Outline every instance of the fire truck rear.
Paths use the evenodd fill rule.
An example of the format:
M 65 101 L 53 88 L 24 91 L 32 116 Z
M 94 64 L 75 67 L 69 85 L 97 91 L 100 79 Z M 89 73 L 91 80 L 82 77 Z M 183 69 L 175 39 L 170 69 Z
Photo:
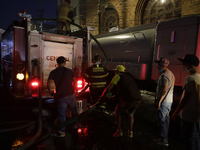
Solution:
M 67 60 L 67 67 L 73 70 L 77 79 L 78 84 L 77 85 L 80 90 L 83 86 L 82 74 L 83 50 L 83 42 L 82 38 L 79 38 L 62 35 L 32 31 L 30 29 L 30 19 L 24 19 L 25 27 L 11 25 L 2 36 L 1 45 L 1 78 L 4 84 L 4 87 L 12 93 L 16 98 L 21 97 L 26 98 L 37 97 L 38 95 L 39 86 L 41 87 L 41 91 L 42 97 L 50 97 L 46 87 L 47 83 L 48 76 L 51 70 L 55 69 L 57 66 L 56 59 L 60 56 L 64 56 Z M 50 88 L 54 89 L 55 85 Z

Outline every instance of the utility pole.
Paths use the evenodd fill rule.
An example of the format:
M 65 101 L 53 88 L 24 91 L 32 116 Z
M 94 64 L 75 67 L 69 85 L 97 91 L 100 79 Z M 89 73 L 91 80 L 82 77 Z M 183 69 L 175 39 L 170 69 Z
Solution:
M 98 29 L 99 35 L 101 33 L 101 29 L 100 31 L 101 25 L 101 0 L 98 0 L 98 17 L 99 25 Z

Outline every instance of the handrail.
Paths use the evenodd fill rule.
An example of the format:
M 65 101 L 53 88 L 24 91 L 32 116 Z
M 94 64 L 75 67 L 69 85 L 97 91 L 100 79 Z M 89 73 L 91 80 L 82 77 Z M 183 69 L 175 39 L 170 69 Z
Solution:
M 157 60 L 159 60 L 159 56 L 160 50 L 161 45 L 158 45 L 157 56 Z

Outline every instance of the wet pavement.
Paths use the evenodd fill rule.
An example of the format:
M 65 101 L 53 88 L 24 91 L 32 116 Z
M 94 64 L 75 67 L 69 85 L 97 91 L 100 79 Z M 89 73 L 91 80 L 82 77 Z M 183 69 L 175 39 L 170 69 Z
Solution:
M 79 129 L 73 129 L 71 125 L 66 128 L 66 136 L 63 138 L 48 136 L 50 135 L 53 123 L 53 119 L 55 116 L 55 112 L 49 109 L 51 116 L 47 116 L 43 117 L 43 125 L 42 132 L 40 136 L 36 142 L 26 149 L 29 150 L 114 150 L 112 149 L 119 150 L 175 150 L 184 149 L 184 144 L 181 138 L 180 130 L 179 121 L 175 122 L 171 122 L 170 126 L 169 137 L 169 147 L 159 146 L 153 142 L 153 139 L 158 138 L 157 130 L 156 115 L 156 111 L 153 106 L 154 100 L 154 96 L 144 91 L 142 93 L 143 98 L 141 103 L 138 109 L 135 114 L 134 131 L 134 137 L 132 138 L 127 137 L 128 124 L 127 123 L 128 120 L 124 116 L 122 119 L 122 128 L 124 133 L 124 137 L 113 138 L 112 135 L 116 132 L 116 127 L 114 115 L 108 113 L 112 113 L 112 111 L 102 113 L 102 111 L 96 110 L 88 114 L 79 120 Z M 1 103 L 0 112 L 0 130 L 14 128 L 28 123 L 32 123 L 32 121 L 37 120 L 37 115 L 33 113 L 33 109 L 31 109 L 31 103 L 22 105 L 20 102 L 18 104 L 15 102 L 13 107 L 9 107 L 13 105 L 6 105 L 6 102 L 2 102 L 4 100 L 8 100 L 5 93 L 2 93 L 0 97 Z M 38 129 L 37 124 L 38 123 L 34 123 L 20 130 L 8 132 L 0 133 L 0 149 L 5 150 L 14 150 L 19 148 L 23 148 L 24 143 L 28 142 L 36 133 Z M 19 123 L 18 120 L 23 120 L 24 122 Z M 11 122 L 12 123 L 3 124 L 7 122 Z

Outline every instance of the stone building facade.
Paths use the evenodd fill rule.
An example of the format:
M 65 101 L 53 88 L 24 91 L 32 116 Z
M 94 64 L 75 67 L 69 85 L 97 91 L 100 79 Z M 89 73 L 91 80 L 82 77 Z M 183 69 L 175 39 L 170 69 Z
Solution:
M 200 0 L 79 0 L 79 4 L 76 3 L 75 10 L 79 13 L 76 13 L 76 18 L 79 20 L 74 20 L 81 25 L 91 26 L 97 29 L 90 32 L 94 35 L 110 32 L 112 28 L 118 29 L 122 29 L 139 25 L 143 24 L 147 24 L 153 22 L 157 22 L 165 20 L 173 19 L 182 17 L 196 14 L 200 14 Z M 73 1 L 78 1 L 76 0 L 71 0 L 73 6 Z

